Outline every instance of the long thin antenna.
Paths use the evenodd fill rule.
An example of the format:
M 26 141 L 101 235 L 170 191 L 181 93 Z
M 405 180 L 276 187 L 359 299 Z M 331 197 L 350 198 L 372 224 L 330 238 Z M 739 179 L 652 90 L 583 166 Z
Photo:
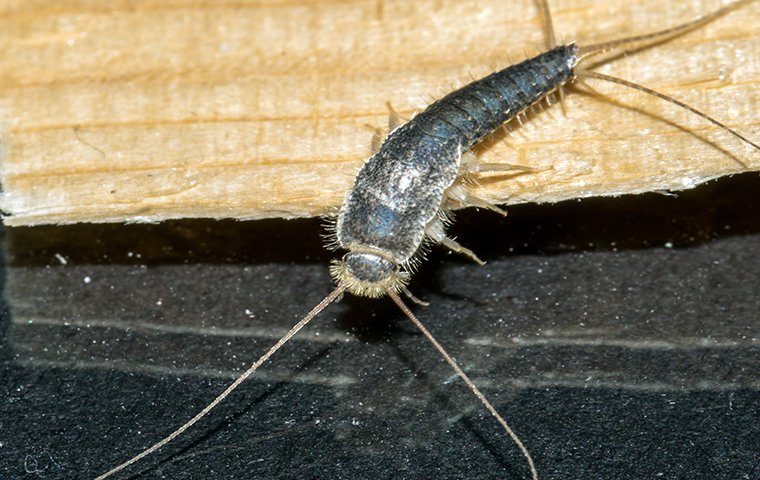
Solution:
M 695 114 L 717 126 L 733 135 L 742 141 L 750 145 L 756 149 L 760 150 L 760 146 L 726 125 L 705 113 L 698 110 L 674 98 L 667 95 L 633 82 L 593 71 L 589 70 L 578 70 L 575 75 L 581 78 L 592 78 L 622 85 L 633 89 L 638 90 L 666 101 L 685 109 Z M 745 167 L 749 166 L 739 160 L 739 162 Z
M 401 299 L 395 291 L 388 290 L 388 294 L 401 310 L 424 335 L 431 343 L 464 382 L 473 393 L 496 419 L 514 442 L 527 460 L 531 473 L 531 480 L 538 480 L 538 474 L 533 460 L 529 452 L 520 439 L 496 410 L 485 396 L 475 385 L 445 349 L 416 317 Z
M 338 286 L 283 336 L 264 354 L 209 404 L 191 419 L 166 437 L 144 451 L 96 478 L 95 480 L 102 480 L 120 471 L 137 462 L 175 439 L 205 416 L 251 375 L 255 372 L 258 367 L 265 362 L 299 331 L 304 327 L 317 315 L 344 292 L 344 287 Z
M 627 44 L 643 42 L 652 42 L 664 40 L 685 33 L 728 13 L 733 10 L 756 0 L 739 0 L 724 7 L 689 22 L 652 33 L 628 37 L 611 41 L 579 47 L 578 54 L 579 59 L 592 55 L 602 53 L 622 46 Z

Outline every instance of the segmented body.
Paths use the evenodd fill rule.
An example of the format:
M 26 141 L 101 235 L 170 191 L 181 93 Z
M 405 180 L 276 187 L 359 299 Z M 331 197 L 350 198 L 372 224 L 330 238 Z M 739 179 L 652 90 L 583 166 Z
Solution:
M 354 185 L 343 204 L 337 221 L 337 239 L 340 246 L 349 251 L 333 270 L 334 277 L 351 291 L 360 295 L 381 296 L 389 288 L 398 289 L 406 279 L 401 267 L 406 266 L 418 250 L 430 228 L 438 219 L 447 191 L 461 174 L 461 155 L 507 122 L 573 78 L 578 48 L 571 44 L 558 47 L 475 81 L 439 99 L 408 122 L 392 131 L 377 152 L 367 160 L 356 176 Z

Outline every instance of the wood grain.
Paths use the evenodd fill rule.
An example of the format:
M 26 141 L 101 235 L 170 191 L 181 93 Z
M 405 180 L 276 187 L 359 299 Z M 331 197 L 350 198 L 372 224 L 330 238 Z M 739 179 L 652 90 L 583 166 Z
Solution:
M 250 218 L 315 216 L 335 211 L 369 150 L 374 128 L 386 125 L 388 101 L 407 118 L 434 99 L 474 78 L 540 51 L 546 38 L 533 0 L 314 1 L 310 0 L 232 1 L 173 0 L 109 1 L 2 0 L 0 4 L 0 115 L 2 208 L 7 226 L 51 223 L 156 221 L 180 217 Z M 498 203 L 550 202 L 579 197 L 689 188 L 715 177 L 760 169 L 760 154 L 704 121 L 673 106 L 625 88 L 594 83 L 607 99 L 572 89 L 565 100 L 566 115 L 557 107 L 533 116 L 511 136 L 498 135 L 477 150 L 483 161 L 535 166 L 536 172 L 517 176 L 491 176 L 481 179 L 480 194 Z M 698 30 L 658 46 L 610 60 L 598 70 L 641 83 L 678 98 L 714 116 L 757 141 L 760 132 L 760 2 L 754 2 Z M 585 44 L 672 26 L 719 7 L 722 2 L 710 0 L 661 1 L 550 0 L 559 39 Z

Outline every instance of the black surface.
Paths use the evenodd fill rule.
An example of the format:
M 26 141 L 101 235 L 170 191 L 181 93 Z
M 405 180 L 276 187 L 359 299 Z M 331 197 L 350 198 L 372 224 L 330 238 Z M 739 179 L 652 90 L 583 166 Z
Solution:
M 674 196 L 651 195 L 513 208 L 507 220 L 484 212 L 461 212 L 454 230 L 460 241 L 489 262 L 484 268 L 434 249 L 410 287 L 432 305 L 415 311 L 495 403 L 532 452 L 542 478 L 641 479 L 760 479 L 760 385 L 758 381 L 760 212 L 758 175 L 743 175 Z M 0 477 L 4 479 L 92 478 L 150 445 L 198 411 L 286 328 L 328 293 L 331 285 L 326 266 L 333 254 L 322 250 L 319 221 L 216 222 L 188 221 L 154 225 L 50 227 L 6 230 L 7 297 L 1 328 Z M 185 436 L 117 478 L 527 478 L 525 461 L 495 423 L 412 326 L 385 300 L 344 299 L 321 316 L 218 409 Z

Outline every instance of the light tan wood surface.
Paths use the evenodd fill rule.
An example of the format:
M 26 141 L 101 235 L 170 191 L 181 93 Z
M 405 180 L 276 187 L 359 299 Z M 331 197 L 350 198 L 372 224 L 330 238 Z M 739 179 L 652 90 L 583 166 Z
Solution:
M 386 126 L 388 101 L 407 118 L 438 97 L 478 77 L 539 52 L 547 41 L 534 0 L 314 1 L 310 0 L 234 1 L 150 0 L 96 1 L 0 0 L 0 118 L 2 207 L 7 225 L 88 222 L 156 221 L 183 217 L 250 218 L 315 216 L 335 211 L 369 151 L 374 128 Z M 579 197 L 689 188 L 715 177 L 760 169 L 760 154 L 703 120 L 676 107 L 634 91 L 596 82 L 593 87 L 609 96 L 605 99 L 571 89 L 565 101 L 565 114 L 556 106 L 533 117 L 510 136 L 499 135 L 476 150 L 482 161 L 535 166 L 536 172 L 517 176 L 491 176 L 481 179 L 480 194 L 498 203 L 550 202 Z M 615 58 L 597 70 L 656 88 L 710 114 L 756 141 L 760 138 L 760 2 L 754 2 L 698 30 L 649 49 Z M 664 28 L 696 17 L 723 5 L 720 1 L 551 0 L 559 40 L 587 44 Z

